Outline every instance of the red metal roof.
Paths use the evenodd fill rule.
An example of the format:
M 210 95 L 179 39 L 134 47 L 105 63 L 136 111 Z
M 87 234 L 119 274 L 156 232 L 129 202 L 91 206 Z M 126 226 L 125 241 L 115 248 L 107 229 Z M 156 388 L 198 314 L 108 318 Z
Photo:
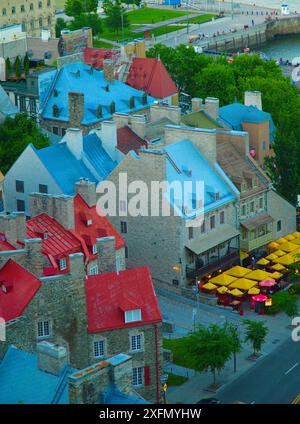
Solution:
M 120 151 L 125 154 L 127 154 L 130 150 L 134 150 L 137 154 L 141 147 L 147 147 L 147 142 L 140 137 L 133 131 L 127 126 L 125 126 L 118 129 L 117 130 L 117 146 Z
M 0 251 L 3 251 L 16 250 L 16 247 L 15 247 L 7 241 L 5 235 L 2 233 L 0 233 Z
M 94 241 L 99 237 L 114 236 L 115 238 L 115 245 L 116 251 L 125 246 L 125 241 L 114 227 L 110 222 L 105 216 L 100 216 L 97 212 L 96 206 L 89 206 L 80 195 L 77 194 L 74 199 L 75 225 L 75 229 L 76 233 L 82 237 L 89 246 L 89 240 Z M 92 221 L 91 225 L 87 225 L 87 219 L 91 219 Z
M 41 284 L 39 280 L 32 274 L 14 261 L 10 259 L 6 263 L 0 270 L 0 316 L 6 321 L 18 318 L 24 310 L 39 289 Z M 7 292 L 3 292 L 3 286 L 7 288 Z
M 154 289 L 149 267 L 140 267 L 122 271 L 96 275 L 89 275 L 86 281 L 86 297 L 87 309 L 88 331 L 94 333 L 106 331 L 114 329 L 141 326 L 147 324 L 162 322 L 162 317 Z M 141 309 L 141 315 L 143 320 L 125 324 L 125 310 L 131 310 L 134 309 Z
M 153 97 L 159 99 L 163 99 L 174 94 L 179 93 L 176 86 L 162 62 L 160 60 L 153 58 L 134 58 L 130 67 L 126 82 L 130 86 L 140 90 L 144 91 Z
M 85 48 L 83 52 L 84 54 L 84 62 L 85 64 L 90 65 L 97 69 L 102 69 L 103 67 L 103 60 L 107 59 L 116 60 L 117 56 L 121 53 L 117 50 L 108 49 L 102 48 Z

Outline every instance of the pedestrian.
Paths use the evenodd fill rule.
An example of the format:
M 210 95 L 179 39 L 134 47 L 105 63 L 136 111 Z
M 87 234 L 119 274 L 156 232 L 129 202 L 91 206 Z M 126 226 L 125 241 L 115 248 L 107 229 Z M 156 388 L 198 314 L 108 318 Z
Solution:
M 254 26 L 254 20 L 252 18 L 252 26 Z

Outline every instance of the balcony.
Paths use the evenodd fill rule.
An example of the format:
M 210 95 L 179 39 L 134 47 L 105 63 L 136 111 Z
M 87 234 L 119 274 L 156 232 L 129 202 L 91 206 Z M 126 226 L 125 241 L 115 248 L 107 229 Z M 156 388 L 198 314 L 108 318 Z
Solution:
M 269 243 L 273 241 L 274 236 L 272 231 L 271 231 L 263 235 L 252 240 L 240 240 L 241 250 L 249 252 L 253 250 L 257 249 L 268 244 Z
M 235 248 L 230 248 L 229 254 L 225 256 L 214 261 L 212 261 L 208 264 L 198 268 L 196 268 L 195 264 L 189 265 L 186 266 L 186 278 L 200 278 L 204 276 L 212 273 L 220 269 L 229 268 L 233 265 L 240 264 L 239 249 Z

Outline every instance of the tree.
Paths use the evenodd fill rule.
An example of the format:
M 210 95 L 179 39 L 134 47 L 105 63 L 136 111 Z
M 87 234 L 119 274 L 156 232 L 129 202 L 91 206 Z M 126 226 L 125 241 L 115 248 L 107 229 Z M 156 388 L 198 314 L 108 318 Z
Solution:
M 26 77 L 29 73 L 29 69 L 30 61 L 28 56 L 27 53 L 26 53 L 24 57 L 23 64 L 24 70 Z
M 0 126 L 0 159 L 1 169 L 4 174 L 8 171 L 11 166 L 22 153 L 29 143 L 31 143 L 38 149 L 49 146 L 51 141 L 43 134 L 35 122 L 25 114 L 19 114 L 14 117 L 16 118 L 7 117 L 4 122 Z
M 59 38 L 61 36 L 61 32 L 62 30 L 67 28 L 68 26 L 67 22 L 62 18 L 57 18 L 55 28 L 56 38 Z
M 65 11 L 66 15 L 73 17 L 76 17 L 80 15 L 85 12 L 84 6 L 84 2 L 81 0 L 67 0 L 66 4 L 65 5 Z
M 246 320 L 242 323 L 246 326 L 246 333 L 245 342 L 249 341 L 252 345 L 253 349 L 253 355 L 257 355 L 259 353 L 268 333 L 268 328 L 264 322 L 248 320 Z
M 17 56 L 14 64 L 15 74 L 16 77 L 19 78 L 21 77 L 21 65 L 19 56 Z
M 287 316 L 292 317 L 296 316 L 298 313 L 297 296 L 296 294 L 291 292 L 292 291 L 281 291 L 276 293 L 271 296 L 272 300 L 272 306 L 267 309 L 267 313 L 270 314 L 275 314 L 282 311 L 286 313 Z
M 220 326 L 213 324 L 208 327 L 201 325 L 198 327 L 197 331 L 192 334 L 190 340 L 189 352 L 191 360 L 195 369 L 200 372 L 205 371 L 210 371 L 213 375 L 213 384 L 216 384 L 216 371 L 221 371 L 232 354 L 232 341 L 227 330 L 226 325 Z
M 11 73 L 11 62 L 8 56 L 6 59 L 6 74 L 8 77 Z
M 125 10 L 122 6 L 120 1 L 118 0 L 113 1 L 106 2 L 108 3 L 105 5 L 106 9 L 105 12 L 107 16 L 106 21 L 106 25 L 114 31 L 116 31 L 117 37 L 118 39 L 119 30 L 121 29 L 129 26 L 129 22 L 127 14 L 126 15 Z
M 236 354 L 242 351 L 242 342 L 239 336 L 239 334 L 237 326 L 233 324 L 229 323 L 228 325 L 227 323 L 227 330 L 231 341 L 233 357 L 234 357 L 234 372 L 236 372 Z
M 74 18 L 74 20 L 70 21 L 68 27 L 69 29 L 74 30 L 79 29 L 85 27 L 91 27 L 94 35 L 96 35 L 102 32 L 102 19 L 95 13 L 89 13 L 87 14 L 81 14 L 81 15 Z

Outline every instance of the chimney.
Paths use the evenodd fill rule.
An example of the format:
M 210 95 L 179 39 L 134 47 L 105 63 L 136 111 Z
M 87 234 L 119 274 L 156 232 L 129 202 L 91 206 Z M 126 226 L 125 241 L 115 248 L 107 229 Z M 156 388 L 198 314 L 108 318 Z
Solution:
M 199 112 L 201 110 L 203 102 L 203 99 L 201 98 L 192 98 L 191 103 L 192 101 L 192 112 Z
M 0 232 L 4 233 L 7 241 L 13 245 L 17 247 L 17 241 L 23 241 L 26 236 L 26 215 L 22 212 L 15 212 L 9 215 L 4 214 L 0 214 Z
M 146 133 L 146 115 L 132 115 L 130 121 L 130 127 L 139 137 L 144 138 Z
M 70 275 L 74 278 L 85 278 L 84 256 L 81 252 L 80 253 L 76 253 L 72 254 L 69 255 L 70 267 Z
M 90 207 L 95 206 L 97 201 L 96 190 L 96 183 L 92 182 L 87 179 L 80 179 L 77 183 L 76 181 L 75 187 L 76 193 L 80 195 Z
M 219 116 L 219 100 L 220 99 L 216 98 L 209 97 L 205 99 L 205 112 L 214 119 L 217 119 Z
M 69 92 L 68 95 L 68 102 L 69 122 L 69 126 L 71 127 L 80 128 L 81 126 L 81 122 L 84 116 L 84 95 L 83 93 L 73 92 Z
M 61 141 L 61 143 L 66 142 L 67 146 L 74 156 L 79 160 L 82 158 L 83 148 L 83 133 L 81 129 L 77 128 L 68 128 L 65 135 Z
M 30 215 L 34 217 L 42 213 L 46 213 L 55 219 L 68 230 L 69 229 L 75 229 L 74 218 L 74 197 L 65 195 L 56 195 L 40 193 L 31 193 L 29 196 L 29 207 Z
M 42 252 L 42 239 L 40 238 L 36 238 L 32 239 L 26 239 L 24 240 L 25 244 L 26 258 L 26 268 L 35 275 L 39 277 L 43 275 L 44 260 L 44 256 Z
M 42 341 L 37 344 L 38 366 L 39 369 L 52 374 L 56 375 L 60 375 L 62 371 L 67 364 L 67 352 L 66 348 L 46 341 Z
M 257 91 L 246 91 L 244 94 L 244 104 L 247 106 L 254 106 L 258 108 L 256 109 L 262 110 L 262 101 L 261 92 Z
M 113 121 L 103 121 L 101 124 L 101 135 L 100 137 L 102 142 L 102 146 L 103 146 L 105 150 L 111 158 L 111 159 L 115 161 L 117 157 L 117 150 L 116 152 L 117 144 L 117 126 L 115 122 Z
M 97 238 L 98 262 L 98 269 L 100 274 L 105 273 L 112 272 L 116 270 L 115 238 L 115 237 L 112 236 Z
M 103 59 L 103 73 L 106 80 L 110 83 L 112 83 L 114 80 L 114 65 L 113 61 L 109 59 L 105 59 L 104 61 Z

